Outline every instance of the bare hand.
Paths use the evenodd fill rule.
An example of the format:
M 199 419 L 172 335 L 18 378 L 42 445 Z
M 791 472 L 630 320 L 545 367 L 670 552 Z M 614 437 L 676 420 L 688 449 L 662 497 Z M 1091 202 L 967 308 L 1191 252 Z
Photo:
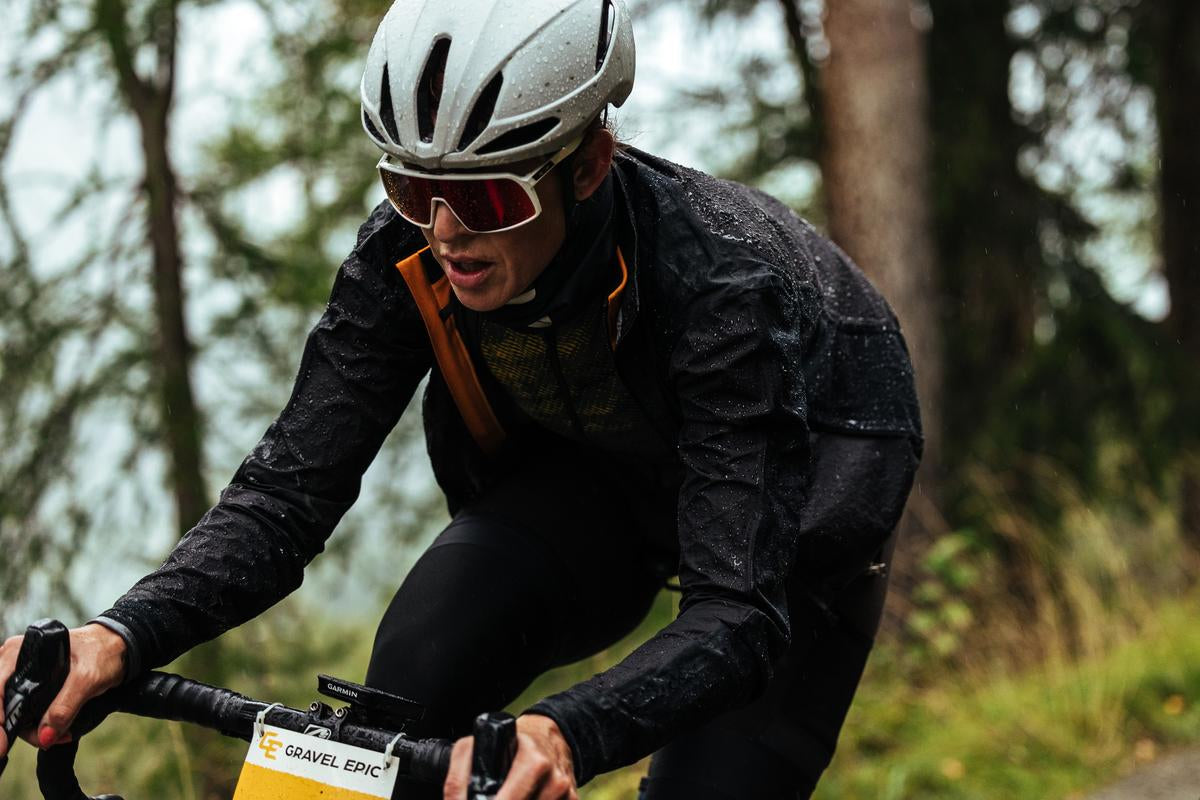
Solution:
M 101 625 L 91 624 L 70 630 L 70 661 L 69 672 L 62 689 L 53 701 L 36 729 L 21 735 L 34 746 L 48 747 L 70 741 L 69 729 L 80 709 L 89 700 L 120 684 L 124 675 L 124 639 Z M 15 670 L 17 658 L 24 636 L 14 636 L 0 645 L 0 709 L 4 703 L 3 691 L 9 678 Z M 10 744 L 0 729 L 0 758 L 8 753 Z
M 549 717 L 533 714 L 517 717 L 517 749 L 514 761 L 496 800 L 578 800 L 571 752 L 556 723 Z M 471 770 L 473 737 L 465 737 L 455 742 L 444 790 L 444 800 L 464 800 L 467 796 Z

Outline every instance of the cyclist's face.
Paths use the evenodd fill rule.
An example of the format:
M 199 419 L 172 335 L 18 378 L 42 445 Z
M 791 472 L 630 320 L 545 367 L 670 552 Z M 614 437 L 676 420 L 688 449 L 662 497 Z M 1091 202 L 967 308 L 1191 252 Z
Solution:
M 512 230 L 495 233 L 473 233 L 467 230 L 445 204 L 435 200 L 433 226 L 423 231 L 432 251 L 460 302 L 474 311 L 493 311 L 525 291 L 547 267 L 565 238 L 565 222 L 561 193 L 562 182 L 558 174 L 551 174 L 535 186 L 543 212 L 532 221 Z M 526 162 L 511 169 L 516 175 L 538 167 L 537 162 L 525 169 Z
M 563 243 L 566 231 L 561 191 L 572 191 L 578 202 L 590 197 L 607 177 L 613 161 L 615 142 L 608 130 L 598 130 L 589 135 L 575 154 L 570 173 L 565 162 L 537 184 L 536 189 L 543 212 L 533 221 L 509 231 L 494 233 L 472 233 L 465 228 L 443 203 L 435 201 L 433 226 L 422 231 L 461 304 L 473 310 L 486 311 L 497 309 L 527 290 L 546 268 Z M 512 165 L 513 174 L 526 174 L 540 165 L 540 159 Z

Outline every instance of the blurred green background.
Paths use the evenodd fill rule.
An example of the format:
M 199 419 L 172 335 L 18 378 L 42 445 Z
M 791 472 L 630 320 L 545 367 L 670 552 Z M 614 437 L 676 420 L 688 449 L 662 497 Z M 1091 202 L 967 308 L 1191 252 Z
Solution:
M 633 3 L 639 47 L 638 88 L 614 119 L 623 142 L 772 191 L 835 238 L 888 296 L 903 323 L 918 371 L 929 448 L 908 513 L 881 639 L 819 798 L 1075 798 L 1200 737 L 1200 626 L 1193 620 L 1200 560 L 1200 150 L 1200 3 L 1178 0 L 661 0 Z M 40 615 L 86 620 L 157 563 L 204 511 L 287 398 L 306 330 L 315 322 L 358 224 L 382 197 L 358 114 L 357 85 L 369 40 L 388 3 L 375 0 L 8 0 L 0 49 L 0 621 L 10 634 Z M 307 704 L 318 670 L 361 679 L 376 619 L 408 567 L 446 516 L 427 467 L 414 406 L 365 477 L 363 494 L 298 593 L 267 615 L 186 657 L 178 668 L 272 699 Z M 85 745 L 85 787 L 142 797 L 214 800 L 229 795 L 241 747 L 169 725 L 115 719 Z M 674 613 L 667 593 L 637 635 L 611 651 L 537 681 L 525 701 L 600 671 Z M 582 795 L 593 800 L 631 796 L 645 764 L 596 779 Z M 4 797 L 34 798 L 28 747 L 5 776 Z

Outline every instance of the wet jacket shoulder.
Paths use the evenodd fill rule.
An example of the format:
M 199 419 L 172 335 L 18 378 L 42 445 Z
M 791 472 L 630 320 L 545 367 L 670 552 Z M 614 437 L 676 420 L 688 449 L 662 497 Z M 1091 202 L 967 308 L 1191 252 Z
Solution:
M 320 552 L 334 527 L 358 496 L 362 476 L 430 366 L 432 355 L 419 315 L 393 264 L 407 250 L 416 249 L 414 230 L 401 225 L 391 208 L 379 207 L 360 229 L 355 248 L 338 270 L 327 307 L 307 339 L 293 391 L 287 405 L 239 467 L 217 503 L 181 541 L 160 568 L 140 581 L 99 620 L 121 633 L 130 646 L 134 668 L 160 666 L 194 646 L 257 615 L 300 585 L 305 566 Z
M 616 667 L 534 706 L 532 711 L 554 717 L 572 745 L 579 781 L 647 755 L 676 735 L 756 697 L 764 688 L 791 638 L 784 584 L 804 532 L 810 473 L 809 431 L 828 431 L 919 440 L 919 424 L 911 368 L 894 316 L 853 263 L 788 209 L 765 194 L 630 150 L 618 163 L 617 172 L 630 220 L 622 245 L 635 252 L 634 285 L 617 326 L 627 342 L 648 343 L 665 400 L 674 408 L 676 449 L 684 470 L 678 498 L 679 577 L 683 590 L 679 617 Z M 618 343 L 618 362 L 631 358 Z
M 808 426 L 814 430 L 873 435 L 920 437 L 920 420 L 907 350 L 893 311 L 848 256 L 784 204 L 760 191 L 679 165 L 630 148 L 618 162 L 637 231 L 639 263 L 638 288 L 663 333 L 663 345 L 673 348 L 687 331 L 728 325 L 737 318 L 738 298 L 755 306 L 773 306 L 787 318 L 784 328 L 762 331 L 779 353 L 782 363 L 801 372 L 796 381 Z

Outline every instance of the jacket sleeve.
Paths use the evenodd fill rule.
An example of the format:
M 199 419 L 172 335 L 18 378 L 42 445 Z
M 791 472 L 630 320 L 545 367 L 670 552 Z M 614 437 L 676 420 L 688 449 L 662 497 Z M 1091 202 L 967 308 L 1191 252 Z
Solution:
M 339 269 L 326 310 L 307 338 L 298 375 L 289 402 L 236 472 L 214 507 L 183 537 L 159 569 L 138 582 L 96 621 L 120 633 L 130 647 L 129 673 L 165 664 L 194 646 L 258 615 L 301 585 L 304 567 L 320 552 L 335 526 L 358 496 L 362 476 L 432 362 L 428 341 L 410 298 L 377 231 L 391 212 L 380 210 L 360 230 L 358 245 Z
M 668 373 L 682 414 L 677 448 L 685 469 L 678 505 L 682 598 L 679 617 L 615 667 L 537 704 L 530 711 L 554 718 L 571 744 L 579 782 L 648 755 L 678 734 L 757 697 L 790 641 L 785 587 L 807 485 L 809 457 L 804 388 L 799 363 L 815 322 L 815 299 L 764 275 L 759 286 L 727 286 L 693 305 L 670 358 Z

